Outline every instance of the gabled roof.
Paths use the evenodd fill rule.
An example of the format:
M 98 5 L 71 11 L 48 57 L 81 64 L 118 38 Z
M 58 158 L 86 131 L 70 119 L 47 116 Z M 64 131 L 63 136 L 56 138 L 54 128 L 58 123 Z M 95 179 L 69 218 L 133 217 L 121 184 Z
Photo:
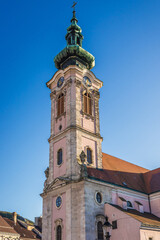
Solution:
M 152 193 L 160 191 L 160 168 L 156 168 L 158 169 L 155 169 L 151 171 L 147 172 L 143 174 L 145 183 L 146 185 L 147 191 L 148 193 Z
M 0 232 L 4 233 L 8 233 L 17 234 L 18 235 L 16 231 L 4 220 L 2 216 L 0 216 Z
M 4 218 L 5 221 L 13 228 L 14 228 L 15 231 L 19 234 L 22 239 L 28 239 L 26 238 L 33 239 L 39 239 L 39 238 L 33 231 L 29 230 L 27 230 L 18 220 L 16 224 L 17 225 L 15 225 L 13 220 L 6 218 Z
M 146 212 L 142 213 L 141 213 L 138 211 L 134 209 L 128 209 L 126 210 L 117 205 L 112 204 L 108 204 L 120 210 L 121 211 L 122 211 L 128 215 L 141 222 L 142 224 L 142 226 L 148 226 L 153 227 L 160 228 L 160 218 L 152 214 Z
M 110 155 L 105 153 L 102 153 L 102 159 L 103 169 L 111 170 L 114 171 L 118 171 L 132 173 L 145 173 L 149 171 L 149 170 L 144 168 L 131 163 L 116 157 Z

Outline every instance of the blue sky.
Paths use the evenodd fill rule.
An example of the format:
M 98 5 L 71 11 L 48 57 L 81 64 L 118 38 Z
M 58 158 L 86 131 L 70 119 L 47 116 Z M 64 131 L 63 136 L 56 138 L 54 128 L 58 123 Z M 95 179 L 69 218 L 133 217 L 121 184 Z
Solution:
M 44 179 L 44 171 L 48 165 L 49 155 L 49 146 L 47 141 L 50 133 L 50 102 L 49 91 L 45 84 L 52 76 L 56 70 L 53 61 L 54 56 L 66 46 L 65 37 L 66 29 L 69 25 L 72 14 L 72 1 L 38 0 L 0 0 L 0 73 L 1 85 L 0 102 L 1 114 L 0 118 L 1 136 L 0 142 L 1 150 L 1 164 L 0 185 L 1 195 L 0 202 L 1 210 L 16 211 L 25 217 L 32 219 L 42 214 L 42 201 L 39 195 L 42 191 Z M 159 168 L 160 158 L 160 31 L 159 25 L 160 21 L 160 0 L 114 0 L 88 1 L 80 0 L 77 6 L 77 16 L 84 35 L 83 47 L 94 55 L 96 59 L 96 65 L 93 71 L 104 83 L 101 93 L 100 105 L 101 133 L 104 139 L 102 147 L 104 152 L 150 169 Z

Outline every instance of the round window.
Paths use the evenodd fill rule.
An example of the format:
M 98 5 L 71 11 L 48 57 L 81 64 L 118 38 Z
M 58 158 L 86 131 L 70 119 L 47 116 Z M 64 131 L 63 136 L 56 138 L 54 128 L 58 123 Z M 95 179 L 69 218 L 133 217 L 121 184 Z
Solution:
M 62 203 L 62 199 L 59 195 L 56 200 L 56 206 L 58 209 L 61 205 Z
M 100 192 L 97 192 L 96 195 L 96 200 L 99 204 L 102 203 L 102 196 Z

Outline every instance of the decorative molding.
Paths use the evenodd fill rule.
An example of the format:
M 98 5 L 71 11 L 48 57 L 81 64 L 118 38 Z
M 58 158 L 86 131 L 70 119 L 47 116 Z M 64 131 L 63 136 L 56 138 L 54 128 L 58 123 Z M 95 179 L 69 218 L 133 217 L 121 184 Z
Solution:
M 51 135 L 49 139 L 48 140 L 49 144 L 52 140 L 54 140 L 60 136 L 60 135 L 64 134 L 69 131 L 72 130 L 77 130 L 82 131 L 82 132 L 90 135 L 96 138 L 98 138 L 102 140 L 103 140 L 103 139 L 100 134 L 91 132 L 85 129 L 78 125 L 70 125 L 70 126 L 65 129 L 65 130 L 60 132 L 60 133 L 55 136 L 56 135 Z

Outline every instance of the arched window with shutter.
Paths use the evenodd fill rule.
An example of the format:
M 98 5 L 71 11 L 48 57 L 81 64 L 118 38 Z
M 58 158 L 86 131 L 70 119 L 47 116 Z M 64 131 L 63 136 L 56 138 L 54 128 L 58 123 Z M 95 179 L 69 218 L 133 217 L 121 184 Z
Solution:
M 62 229 L 61 225 L 58 225 L 56 228 L 56 240 L 62 240 Z
M 92 164 L 92 150 L 89 148 L 87 148 L 87 162 L 90 164 Z
M 63 160 L 63 154 L 62 149 L 59 149 L 57 153 L 57 165 L 61 165 Z
M 86 92 L 85 94 L 84 92 L 83 99 L 84 109 L 84 113 L 91 115 L 92 115 L 92 102 L 90 94 Z
M 57 111 L 57 117 L 58 117 L 62 114 L 64 113 L 64 94 L 62 94 L 64 93 L 60 94 L 58 98 Z
M 100 240 L 104 240 L 103 236 L 103 232 L 102 223 L 100 220 L 97 224 L 97 239 Z

